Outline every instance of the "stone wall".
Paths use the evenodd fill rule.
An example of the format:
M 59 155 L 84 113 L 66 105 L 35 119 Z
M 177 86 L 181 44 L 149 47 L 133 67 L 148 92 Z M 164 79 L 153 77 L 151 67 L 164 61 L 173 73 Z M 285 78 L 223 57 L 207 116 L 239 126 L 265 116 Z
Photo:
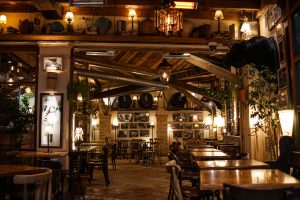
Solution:
M 162 148 L 162 154 L 167 155 L 168 151 L 168 112 L 166 111 L 157 111 L 156 114 L 156 128 L 157 134 L 156 132 L 157 137 L 163 141 Z

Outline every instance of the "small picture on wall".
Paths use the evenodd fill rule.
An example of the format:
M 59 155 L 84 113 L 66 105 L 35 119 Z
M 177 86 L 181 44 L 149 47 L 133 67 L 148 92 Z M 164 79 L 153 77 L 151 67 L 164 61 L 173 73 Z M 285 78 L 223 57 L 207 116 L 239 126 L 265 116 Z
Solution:
M 121 129 L 128 129 L 129 128 L 129 124 L 127 123 L 122 123 L 121 125 Z
M 275 24 L 274 16 L 273 18 L 272 10 L 270 8 L 266 13 L 265 15 L 266 23 L 267 26 L 270 31 L 274 26 Z
M 283 67 L 279 69 L 278 69 L 277 73 L 278 83 L 278 88 L 281 89 L 287 86 L 288 86 L 288 76 L 287 69 L 285 66 Z
M 177 138 L 182 138 L 182 131 L 173 131 L 173 136 L 174 138 L 179 137 Z
M 62 61 L 63 61 L 62 57 L 44 57 L 43 62 L 43 67 L 45 71 L 62 71 Z
M 119 130 L 118 133 L 117 137 L 120 138 L 128 137 L 128 131 L 126 130 Z
M 139 137 L 139 131 L 137 130 L 130 130 L 129 135 L 129 137 Z
M 273 9 L 272 12 L 275 24 L 281 17 L 281 8 L 276 4 Z
M 149 137 L 150 136 L 149 132 L 150 134 L 149 130 L 140 130 L 140 137 Z

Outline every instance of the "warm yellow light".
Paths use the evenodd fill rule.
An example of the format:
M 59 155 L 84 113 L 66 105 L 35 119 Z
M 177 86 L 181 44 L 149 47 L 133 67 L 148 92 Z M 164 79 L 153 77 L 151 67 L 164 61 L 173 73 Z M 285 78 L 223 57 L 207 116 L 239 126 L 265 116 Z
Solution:
M 65 18 L 66 22 L 70 22 L 74 21 L 74 14 L 71 12 L 67 12 L 65 16 Z
M 116 127 L 118 127 L 119 124 L 117 119 L 116 118 L 113 122 L 113 126 Z
M 248 22 L 244 22 L 242 25 L 241 30 L 240 31 L 244 33 L 248 33 L 251 32 L 250 24 Z
M 6 15 L 0 15 L 0 24 L 6 24 L 7 23 L 7 19 Z
M 81 102 L 82 100 L 83 102 L 83 98 L 81 93 L 78 93 L 77 98 L 77 100 Z
M 224 19 L 224 18 L 223 14 L 221 10 L 217 10 L 215 13 L 214 19 L 216 20 L 220 20 Z
M 213 125 L 214 123 L 214 127 L 224 127 L 225 125 L 225 119 L 220 115 L 219 115 L 215 117 L 214 120 Z
M 132 100 L 133 99 L 135 102 L 137 100 L 137 96 L 133 96 Z
M 154 122 L 152 120 L 150 123 L 151 128 L 152 127 L 154 127 Z
M 130 9 L 128 15 L 133 18 L 134 17 L 136 16 L 136 12 L 135 9 Z
M 292 136 L 293 128 L 294 114 L 294 110 L 290 109 L 285 109 L 287 110 L 282 110 L 278 111 L 279 117 L 282 133 L 283 136 Z
M 206 117 L 205 120 L 205 124 L 208 125 L 212 125 L 212 117 L 210 115 Z
M 95 119 L 93 118 L 91 122 L 91 124 L 94 128 L 97 124 L 97 119 Z
M 158 97 L 156 95 L 154 98 L 155 103 L 156 102 L 158 101 Z
M 178 1 L 174 1 L 175 4 L 175 8 L 180 9 L 192 9 L 196 10 L 198 5 L 198 3 L 196 2 L 192 2 Z

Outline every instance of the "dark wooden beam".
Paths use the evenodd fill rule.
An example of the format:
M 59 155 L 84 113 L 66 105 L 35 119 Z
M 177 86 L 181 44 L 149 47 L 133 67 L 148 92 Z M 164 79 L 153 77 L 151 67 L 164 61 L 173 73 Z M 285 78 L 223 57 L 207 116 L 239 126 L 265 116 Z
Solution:
M 32 0 L 33 5 L 37 8 L 37 10 L 42 12 L 43 16 L 47 19 L 62 19 L 63 15 L 63 7 L 59 6 L 54 0 Z
M 192 55 L 189 57 L 184 59 L 189 62 L 196 66 L 206 70 L 214 74 L 220 78 L 224 78 L 224 79 L 233 83 L 236 83 L 237 81 L 237 76 L 232 73 L 229 71 L 223 68 L 213 64 L 203 59 L 193 55 Z
M 131 73 L 146 76 L 154 77 L 158 77 L 158 74 L 155 73 L 154 70 L 148 69 L 143 69 L 143 70 L 137 67 L 132 66 L 127 64 L 122 64 L 112 61 L 113 60 L 103 58 L 99 59 L 99 57 L 93 56 L 86 56 L 81 54 L 79 55 L 75 55 L 75 61 L 81 63 L 86 63 L 98 66 L 100 68 L 110 69 L 110 70 L 126 72 L 127 74 L 128 72 Z
M 160 88 L 155 87 L 151 87 L 136 85 L 127 85 L 129 86 L 125 86 L 109 90 L 101 92 L 98 92 L 91 95 L 92 97 L 90 98 L 95 99 L 110 97 L 117 96 L 121 96 L 129 94 L 143 92 L 147 92 L 156 91 L 160 89 Z

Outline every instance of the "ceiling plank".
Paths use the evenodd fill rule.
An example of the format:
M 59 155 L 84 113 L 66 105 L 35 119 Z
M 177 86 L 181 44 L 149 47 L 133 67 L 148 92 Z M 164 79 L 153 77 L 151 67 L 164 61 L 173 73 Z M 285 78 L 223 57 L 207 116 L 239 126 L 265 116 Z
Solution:
M 237 81 L 237 76 L 232 73 L 229 71 L 211 63 L 203 59 L 193 55 L 189 55 L 191 56 L 187 58 L 183 58 L 187 61 L 200 68 L 207 70 L 207 71 L 212 73 L 221 78 L 225 78 L 224 79 L 233 83 L 236 83 Z
M 51 0 L 32 0 L 33 5 L 39 10 L 37 11 L 41 11 L 42 15 L 47 19 L 62 19 L 63 17 L 63 7 L 59 6 L 55 1 Z

